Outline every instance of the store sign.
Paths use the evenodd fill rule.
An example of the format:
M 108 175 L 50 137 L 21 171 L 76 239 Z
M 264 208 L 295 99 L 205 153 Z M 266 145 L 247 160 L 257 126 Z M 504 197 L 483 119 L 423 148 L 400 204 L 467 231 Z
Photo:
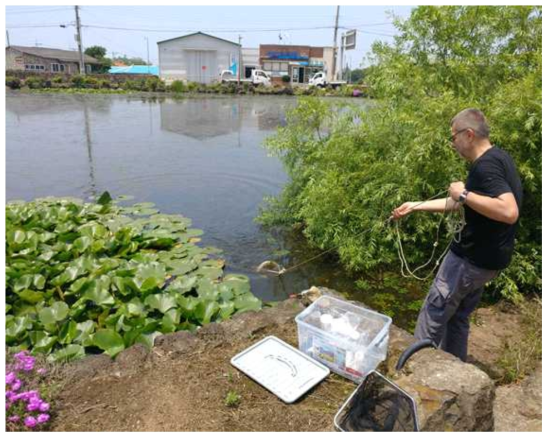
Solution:
M 307 60 L 309 56 L 304 56 L 299 54 L 299 52 L 282 52 L 270 51 L 266 53 L 268 58 L 269 59 L 298 60 Z
M 344 34 L 344 49 L 346 50 L 350 50 L 355 49 L 356 45 L 356 30 L 351 30 L 353 31 L 349 31 Z

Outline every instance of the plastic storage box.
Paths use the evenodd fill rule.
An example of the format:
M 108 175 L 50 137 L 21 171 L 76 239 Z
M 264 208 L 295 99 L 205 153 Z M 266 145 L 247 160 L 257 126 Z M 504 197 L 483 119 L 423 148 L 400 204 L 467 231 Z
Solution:
M 313 303 L 295 318 L 298 326 L 299 349 L 308 355 L 326 365 L 334 372 L 359 383 L 366 375 L 377 367 L 380 362 L 386 359 L 389 337 L 389 331 L 392 319 L 387 316 L 330 296 L 322 296 Z

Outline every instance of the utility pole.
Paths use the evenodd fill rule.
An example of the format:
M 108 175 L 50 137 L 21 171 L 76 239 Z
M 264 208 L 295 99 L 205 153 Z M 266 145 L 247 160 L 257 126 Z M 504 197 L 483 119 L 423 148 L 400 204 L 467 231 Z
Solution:
M 335 80 L 336 67 L 337 59 L 337 40 L 338 28 L 339 14 L 340 6 L 337 6 L 335 25 L 334 32 L 333 56 L 332 75 L 332 80 Z
M 149 50 L 149 46 L 148 37 L 144 37 L 146 41 L 147 47 L 147 59 L 148 71 L 148 75 L 150 72 L 150 63 Z
M 242 85 L 241 84 L 241 66 L 242 50 L 241 43 L 242 37 L 243 36 L 239 35 L 239 51 L 238 68 L 237 72 L 238 80 L 238 86 Z
M 10 31 L 6 30 L 7 41 L 7 45 L 8 49 L 10 47 L 9 32 Z
M 339 80 L 343 80 L 344 64 L 344 49 L 345 35 L 344 32 L 341 36 L 340 61 L 339 76 Z
M 82 49 L 82 45 L 81 26 L 79 15 L 78 6 L 75 6 L 76 21 L 77 33 L 77 39 L 79 54 L 79 58 L 80 62 L 79 65 L 80 69 L 80 73 L 81 75 L 85 75 L 86 74 L 85 69 L 84 58 Z

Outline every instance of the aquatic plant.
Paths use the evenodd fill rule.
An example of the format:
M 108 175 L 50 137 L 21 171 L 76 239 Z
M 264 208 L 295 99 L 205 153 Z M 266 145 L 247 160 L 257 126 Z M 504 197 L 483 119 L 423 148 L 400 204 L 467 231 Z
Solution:
M 193 330 L 210 322 L 224 320 L 237 313 L 261 309 L 261 301 L 252 295 L 248 278 L 238 274 L 223 275 L 224 260 L 212 257 L 221 251 L 211 247 L 198 247 L 202 230 L 190 228 L 192 221 L 179 215 L 160 215 L 152 203 L 138 203 L 124 208 L 106 193 L 96 202 L 89 203 L 73 198 L 43 198 L 28 202 L 9 202 L 6 207 L 6 342 L 11 351 L 29 350 L 33 353 L 49 354 L 50 361 L 83 357 L 86 352 L 105 352 L 112 356 L 137 342 L 151 347 L 156 336 L 180 330 Z

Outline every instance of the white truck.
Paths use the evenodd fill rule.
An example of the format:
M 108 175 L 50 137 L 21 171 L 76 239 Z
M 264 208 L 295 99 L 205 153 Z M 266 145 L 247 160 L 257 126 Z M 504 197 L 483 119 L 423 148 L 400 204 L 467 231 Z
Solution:
M 258 85 L 271 86 L 271 79 L 269 75 L 265 72 L 261 70 L 252 70 L 250 78 L 241 77 L 240 81 L 243 83 L 251 83 L 254 85 Z M 232 71 L 228 70 L 223 70 L 220 74 L 220 82 L 225 83 L 238 83 L 239 81 L 236 75 L 234 75 Z
M 323 72 L 317 72 L 309 81 L 309 85 L 314 86 L 321 87 L 325 87 L 329 86 L 335 88 L 342 86 L 342 85 L 346 85 L 348 83 L 345 81 L 327 81 L 327 77 L 325 73 Z

